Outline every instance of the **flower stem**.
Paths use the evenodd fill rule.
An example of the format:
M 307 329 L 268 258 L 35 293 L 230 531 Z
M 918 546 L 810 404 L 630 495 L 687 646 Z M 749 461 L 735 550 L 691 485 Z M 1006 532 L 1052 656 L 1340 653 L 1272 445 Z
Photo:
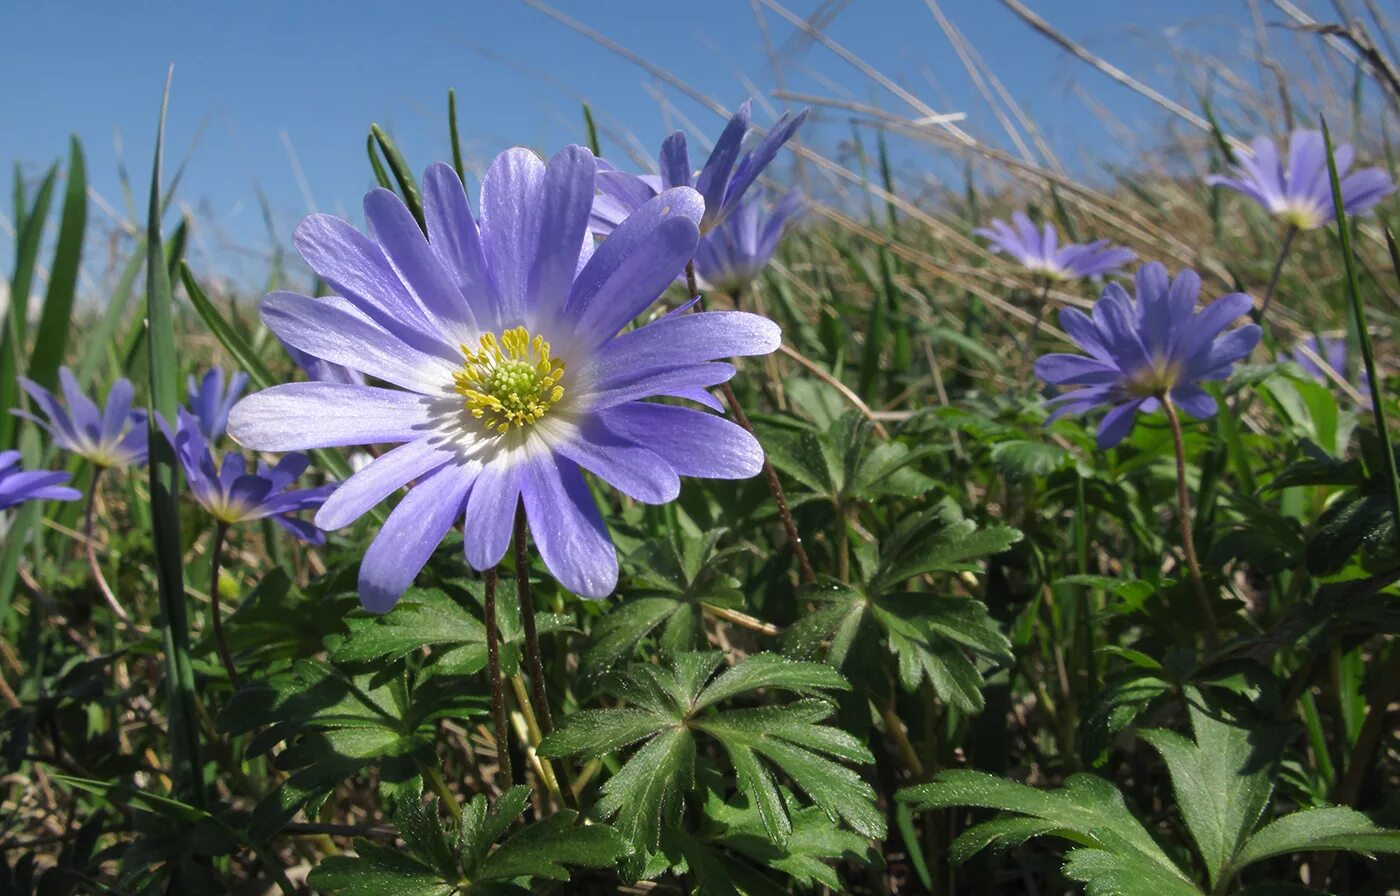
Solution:
M 1033 312 L 1033 320 L 1031 329 L 1026 340 L 1021 375 L 1023 381 L 1029 382 L 1034 362 L 1036 344 L 1048 304 L 1048 296 L 1051 286 L 1051 278 L 1047 276 L 1042 278 L 1042 287 L 1039 293 Z
M 101 478 L 105 470 L 103 466 L 94 466 L 90 489 L 84 515 L 84 539 L 87 562 L 94 580 L 104 599 L 119 619 L 126 625 L 133 625 L 130 616 L 120 604 L 102 572 L 97 556 L 93 534 L 94 511 Z
M 219 581 L 221 568 L 222 551 L 227 525 L 221 521 L 216 524 L 211 550 L 211 571 L 210 586 L 212 627 L 218 652 L 228 675 L 231 686 L 236 690 L 239 686 L 239 678 L 225 639 L 222 622 Z
M 809 584 L 815 582 L 815 574 L 802 542 L 793 517 L 786 501 L 784 492 L 775 470 L 764 453 L 763 472 L 773 496 L 788 539 L 798 563 L 803 583 Z M 721 391 L 736 423 L 750 434 L 755 435 L 753 427 L 739 403 L 737 397 L 728 382 L 720 384 Z M 686 268 L 688 294 L 693 298 L 700 294 L 693 258 Z
M 507 727 L 500 659 L 500 638 L 496 602 L 497 573 L 494 567 L 484 572 L 484 589 L 485 593 L 484 610 L 486 630 L 489 681 L 491 694 L 493 723 L 500 775 L 499 787 L 504 792 L 515 785 L 507 737 Z
M 1179 523 L 1183 550 L 1193 590 L 1196 595 L 1203 616 L 1207 647 L 1213 650 L 1218 640 L 1218 632 L 1210 600 L 1201 572 L 1192 533 L 1192 516 L 1187 488 L 1184 446 L 1180 419 L 1169 392 L 1163 392 L 1159 397 L 1168 419 L 1173 440 L 1176 468 L 1176 483 Z
M 539 643 L 532 590 L 529 580 L 528 529 L 523 503 L 517 503 L 514 534 L 517 594 L 524 636 L 525 658 L 532 685 L 534 710 L 541 738 L 546 737 L 554 731 Z M 562 759 L 558 767 L 559 788 L 565 802 L 572 808 L 577 808 L 566 768 Z
M 1291 245 L 1299 230 L 1296 226 L 1290 225 L 1285 233 L 1280 248 L 1279 253 L 1272 270 L 1261 305 L 1254 315 L 1255 322 L 1262 325 L 1267 312 L 1272 302 L 1277 285 L 1284 265 L 1290 251 Z

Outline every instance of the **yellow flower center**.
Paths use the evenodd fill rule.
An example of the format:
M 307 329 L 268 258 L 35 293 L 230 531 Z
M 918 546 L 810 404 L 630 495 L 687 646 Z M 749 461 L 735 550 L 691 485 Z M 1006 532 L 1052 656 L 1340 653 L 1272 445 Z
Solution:
M 537 421 L 562 398 L 565 389 L 559 384 L 564 375 L 564 362 L 551 358 L 549 343 L 540 335 L 532 336 L 524 326 L 502 332 L 499 338 L 493 333 L 483 334 L 475 351 L 466 345 L 460 346 L 466 360 L 462 369 L 454 374 L 455 389 L 465 400 L 465 407 L 490 431 L 504 434 L 514 427 L 524 427 Z

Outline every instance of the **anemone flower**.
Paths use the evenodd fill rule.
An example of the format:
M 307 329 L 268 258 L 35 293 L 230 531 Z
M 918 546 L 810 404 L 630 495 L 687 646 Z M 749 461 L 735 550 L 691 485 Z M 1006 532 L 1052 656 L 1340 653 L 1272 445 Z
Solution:
M 1106 239 L 1084 244 L 1068 244 L 1060 246 L 1057 230 L 1047 222 L 1039 230 L 1026 214 L 1014 212 L 1011 225 L 1000 219 L 993 220 L 991 227 L 976 229 L 974 233 L 988 240 L 996 250 L 1010 256 L 1030 272 L 1050 280 L 1065 280 L 1112 273 L 1133 260 L 1136 255 L 1127 248 L 1111 246 Z
M 40 500 L 76 500 L 82 497 L 81 492 L 65 485 L 69 478 L 66 472 L 26 471 L 20 468 L 21 456 L 19 450 L 0 451 L 0 511 L 29 501 Z
M 289 488 L 307 469 L 308 459 L 303 453 L 287 454 L 272 468 L 259 461 L 255 469 L 250 469 L 242 455 L 236 452 L 227 453 L 220 464 L 205 438 L 203 423 L 182 408 L 179 412 L 178 428 L 174 431 L 162 420 L 162 427 L 174 450 L 186 477 L 191 495 L 221 524 L 226 525 L 267 518 L 302 540 L 312 544 L 324 543 L 324 533 L 306 520 L 291 516 L 296 513 L 321 508 L 335 484 L 306 489 Z
M 1312 230 L 1330 223 L 1335 215 L 1324 137 L 1320 131 L 1299 129 L 1290 136 L 1286 169 L 1273 142 L 1265 136 L 1252 141 L 1253 158 L 1241 157 L 1230 176 L 1213 175 L 1206 178 L 1208 185 L 1223 186 L 1252 198 L 1270 214 L 1299 230 Z M 1334 156 L 1345 213 L 1352 216 L 1369 210 L 1394 190 L 1394 183 L 1382 168 L 1367 168 L 1349 172 L 1354 159 L 1354 150 L 1349 144 L 1334 146 Z
M 701 238 L 694 259 L 698 278 L 707 289 L 734 295 L 742 293 L 761 273 L 772 257 L 787 226 L 802 211 L 805 200 L 801 193 L 795 191 L 787 194 L 774 205 L 764 219 L 762 198 L 758 196 L 746 197 L 722 224 Z
M 242 372 L 235 372 L 229 380 L 227 391 L 224 387 L 225 380 L 223 369 L 213 366 L 198 383 L 191 374 L 187 381 L 189 405 L 191 412 L 205 438 L 212 442 L 222 437 L 226 429 L 229 411 L 241 396 L 248 382 L 248 375 Z
M 1111 407 L 1098 430 L 1098 446 L 1104 450 L 1117 444 L 1131 431 L 1136 412 L 1153 413 L 1167 401 L 1197 418 L 1208 418 L 1217 412 L 1216 402 L 1198 384 L 1227 378 L 1236 362 L 1248 356 L 1261 337 L 1260 328 L 1252 322 L 1225 333 L 1226 328 L 1253 307 L 1249 296 L 1239 293 L 1225 295 L 1198 312 L 1194 309 L 1200 290 L 1200 277 L 1187 269 L 1171 280 L 1161 263 L 1144 264 L 1136 273 L 1135 300 L 1118 284 L 1108 284 L 1092 311 L 1092 318 L 1073 308 L 1061 310 L 1061 326 L 1087 355 L 1049 354 L 1036 359 L 1035 373 L 1049 384 L 1082 386 L 1050 400 L 1056 406 L 1050 420 L 1100 407 Z
M 294 239 L 305 261 L 342 297 L 317 299 L 286 293 L 271 294 L 261 305 L 262 319 L 283 341 L 309 354 L 389 383 L 397 389 L 338 383 L 290 383 L 254 394 L 233 408 L 229 432 L 246 447 L 274 451 L 401 442 L 341 484 L 316 516 L 317 526 L 337 530 L 411 482 L 363 558 L 359 578 L 361 602 L 373 612 L 392 608 L 455 521 L 463 520 L 466 559 L 478 570 L 494 569 L 511 541 L 518 504 L 547 568 L 563 586 L 587 598 L 602 598 L 613 590 L 619 573 L 614 547 L 582 471 L 588 471 L 637 501 L 662 504 L 678 497 L 679 477 L 747 478 L 761 471 L 763 452 L 751 434 L 718 416 L 687 407 L 645 401 L 655 396 L 681 397 L 714 406 L 707 388 L 728 381 L 736 371 L 724 359 L 773 352 L 781 339 L 775 323 L 740 312 L 674 313 L 622 333 L 671 283 L 695 253 L 704 206 L 700 193 L 688 187 L 669 188 L 644 204 L 595 249 L 586 229 L 595 191 L 596 161 L 586 149 L 571 145 L 546 164 L 526 149 L 512 149 L 496 157 L 481 182 L 480 215 L 474 218 L 460 180 L 449 165 L 430 166 L 422 190 L 427 236 L 395 194 L 381 189 L 367 194 L 364 207 L 372 238 L 333 216 L 313 215 L 301 223 Z
M 686 137 L 678 130 L 663 141 L 659 156 L 660 175 L 639 176 L 619 171 L 606 163 L 600 163 L 596 181 L 599 193 L 593 204 L 590 229 L 598 235 L 607 235 L 630 214 L 661 192 L 676 187 L 693 187 L 702 195 L 705 207 L 698 226 L 702 233 L 708 233 L 721 224 L 738 206 L 744 194 L 805 120 L 809 110 L 805 109 L 795 115 L 785 113 L 752 151 L 740 157 L 743 142 L 749 130 L 751 102 L 746 101 L 730 119 L 714 146 L 703 168 L 696 174 L 690 163 Z
M 113 384 L 102 410 L 83 393 L 69 370 L 65 367 L 58 371 L 65 403 L 60 403 L 52 393 L 27 378 L 20 378 L 19 382 L 47 419 L 43 419 L 17 409 L 11 412 L 41 426 L 48 432 L 57 446 L 80 456 L 99 468 L 121 468 L 144 465 L 147 459 L 148 437 L 145 412 L 131 409 L 134 389 L 130 380 L 120 378 Z

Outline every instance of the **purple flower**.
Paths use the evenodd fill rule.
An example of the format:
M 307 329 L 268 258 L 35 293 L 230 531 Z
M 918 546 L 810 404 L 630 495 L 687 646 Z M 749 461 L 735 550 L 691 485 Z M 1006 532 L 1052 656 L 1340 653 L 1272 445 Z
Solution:
M 1216 401 L 1197 384 L 1227 378 L 1236 362 L 1248 356 L 1260 339 L 1261 329 L 1252 322 L 1225 333 L 1229 325 L 1252 308 L 1251 297 L 1240 293 L 1227 294 L 1196 313 L 1195 307 L 1201 279 L 1189 269 L 1170 280 L 1164 266 L 1152 262 L 1139 268 L 1135 281 L 1136 302 L 1119 284 L 1108 284 L 1089 317 L 1077 309 L 1065 308 L 1060 315 L 1061 326 L 1088 355 L 1048 354 L 1036 360 L 1037 376 L 1053 385 L 1078 385 L 1082 387 L 1049 400 L 1056 407 L 1049 420 L 1103 406 L 1111 406 L 1098 431 L 1098 446 L 1104 450 L 1117 444 L 1130 432 L 1136 412 L 1153 413 L 1168 394 L 1174 404 L 1196 418 L 1207 418 L 1217 413 Z
M 148 437 L 145 412 L 131 409 L 134 390 L 131 382 L 125 378 L 117 379 L 109 392 L 105 407 L 101 409 L 81 391 L 70 371 L 65 367 L 60 369 L 59 376 L 66 407 L 50 392 L 27 378 L 18 380 L 34 402 L 48 419 L 42 419 L 17 409 L 11 412 L 43 427 L 60 448 L 77 454 L 96 466 L 120 468 L 145 465 L 147 457 Z
M 762 202 L 759 196 L 746 198 L 729 217 L 713 230 L 701 237 L 695 256 L 695 266 L 699 278 L 708 289 L 725 293 L 740 293 L 760 274 L 775 252 L 785 228 L 804 207 L 804 199 L 800 192 L 793 191 L 777 202 L 765 220 L 761 218 Z
M 262 319 L 286 344 L 391 384 L 398 389 L 335 383 L 287 383 L 243 399 L 230 415 L 230 434 L 243 445 L 271 451 L 401 442 L 344 482 L 316 516 L 317 525 L 332 530 L 346 525 L 406 484 L 413 483 L 364 555 L 359 579 L 362 604 L 377 613 L 393 607 L 454 521 L 463 521 L 466 559 L 479 571 L 495 567 L 510 544 L 516 508 L 521 502 L 543 562 L 564 586 L 585 597 L 600 598 L 612 592 L 619 572 L 614 546 L 582 471 L 587 470 L 641 503 L 664 503 L 678 497 L 680 476 L 745 479 L 761 471 L 762 451 L 754 437 L 723 418 L 687 407 L 644 401 L 662 395 L 715 404 L 706 389 L 733 377 L 729 357 L 771 353 L 780 342 L 779 328 L 760 316 L 735 312 L 675 313 L 620 334 L 659 297 L 695 253 L 704 201 L 691 187 L 669 188 L 641 206 L 596 248 L 586 232 L 595 190 L 596 161 L 586 149 L 571 145 L 546 164 L 523 148 L 497 156 L 482 180 L 479 217 L 474 218 L 461 183 L 449 165 L 430 166 L 422 189 L 427 238 L 399 199 L 386 189 L 370 192 L 363 207 L 373 238 L 330 216 L 310 216 L 299 227 L 294 240 L 306 261 L 341 297 L 315 299 L 281 292 L 268 297 L 261 306 Z
M 191 374 L 186 381 L 191 412 L 205 438 L 215 442 L 225 433 L 229 411 L 241 396 L 248 381 L 248 375 L 238 371 L 230 378 L 226 392 L 224 388 L 224 374 L 221 368 L 215 367 L 208 371 L 198 383 Z
M 266 518 L 308 543 L 322 544 L 325 533 L 308 522 L 290 515 L 296 512 L 320 508 L 337 485 L 331 484 L 309 489 L 288 490 L 307 468 L 309 459 L 303 454 L 287 454 L 272 468 L 259 461 L 255 470 L 249 470 L 242 455 L 234 451 L 226 454 L 221 464 L 216 460 L 204 435 L 202 422 L 181 408 L 177 432 L 172 432 L 163 419 L 162 428 L 174 449 L 194 498 L 221 523 L 230 524 Z
M 1286 171 L 1273 142 L 1264 136 L 1252 142 L 1253 158 L 1240 158 L 1231 177 L 1212 175 L 1205 179 L 1209 185 L 1227 187 L 1252 198 L 1272 215 L 1301 230 L 1310 230 L 1326 225 L 1335 218 L 1324 138 L 1320 131 L 1299 129 L 1291 134 Z M 1352 146 L 1343 144 L 1334 147 L 1334 156 L 1345 211 L 1349 215 L 1363 213 L 1395 190 L 1387 172 L 1379 168 L 1367 168 L 1348 173 L 1354 159 Z
M 685 134 L 677 131 L 664 140 L 659 155 L 660 175 L 637 176 L 619 171 L 606 163 L 600 163 L 597 178 L 598 197 L 595 201 L 589 228 L 598 235 L 607 235 L 626 217 L 662 191 L 683 186 L 695 188 L 704 198 L 704 212 L 700 222 L 701 233 L 708 233 L 724 221 L 738 206 L 745 192 L 805 120 L 809 110 L 804 109 L 796 115 L 784 114 L 752 151 L 740 157 L 741 147 L 749 130 L 751 102 L 746 101 L 732 117 L 716 142 L 704 166 L 697 175 L 691 167 Z
M 82 494 L 77 490 L 63 485 L 70 479 L 66 472 L 26 471 L 20 468 L 21 455 L 19 451 L 0 451 L 0 511 L 31 500 L 77 500 Z
M 1330 383 L 1333 379 L 1326 370 L 1314 360 L 1313 356 L 1319 359 L 1339 377 L 1345 377 L 1348 351 L 1346 338 L 1333 336 L 1323 337 L 1320 344 L 1317 336 L 1307 336 L 1287 358 L 1300 366 L 1312 377 L 1323 383 Z M 1359 373 L 1357 388 L 1363 395 L 1369 393 L 1369 377 L 1363 368 Z
M 1127 248 L 1110 246 L 1108 240 L 1097 240 L 1091 243 L 1059 246 L 1057 230 L 1047 222 L 1039 231 L 1028 216 L 1018 211 L 1013 214 L 1013 226 L 1000 219 L 993 220 L 990 228 L 978 228 L 974 233 L 989 240 L 996 250 L 1011 256 L 1030 272 L 1054 280 L 1073 279 L 1114 272 L 1134 259 L 1134 253 Z

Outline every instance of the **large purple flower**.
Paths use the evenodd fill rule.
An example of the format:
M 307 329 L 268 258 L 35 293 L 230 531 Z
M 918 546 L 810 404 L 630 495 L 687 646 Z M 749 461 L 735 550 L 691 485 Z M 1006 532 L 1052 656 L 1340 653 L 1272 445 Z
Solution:
M 243 456 L 235 451 L 226 454 L 221 463 L 215 458 L 205 437 L 202 422 L 181 408 L 177 431 L 172 432 L 162 419 L 162 427 L 174 450 L 184 472 L 191 494 L 212 515 L 225 525 L 267 518 L 299 538 L 313 544 L 324 543 L 324 533 L 309 522 L 290 515 L 298 512 L 320 508 L 336 486 L 332 484 L 308 489 L 289 489 L 308 467 L 308 458 L 303 454 L 287 454 L 272 468 L 259 461 L 255 469 L 249 469 Z
M 0 511 L 31 500 L 75 500 L 81 497 L 81 492 L 65 485 L 69 478 L 66 472 L 26 471 L 20 468 L 21 456 L 19 450 L 0 451 Z
M 729 217 L 713 230 L 701 237 L 695 256 L 695 265 L 698 276 L 707 289 L 725 293 L 740 293 L 758 277 L 771 259 L 787 226 L 802 209 L 805 201 L 801 193 L 793 191 L 779 200 L 764 219 L 762 198 L 756 195 L 746 198 Z
M 248 382 L 248 374 L 236 371 L 229 380 L 226 391 L 223 370 L 217 366 L 212 368 L 197 382 L 192 374 L 187 379 L 187 387 L 190 410 L 205 438 L 215 442 L 225 434 L 229 412 L 242 394 Z
M 1320 131 L 1299 129 L 1290 136 L 1286 170 L 1273 141 L 1264 136 L 1252 141 L 1253 158 L 1241 157 L 1230 176 L 1211 175 L 1205 179 L 1208 184 L 1227 187 L 1253 199 L 1272 215 L 1301 230 L 1310 230 L 1329 224 L 1335 216 L 1324 138 Z M 1361 213 L 1371 208 L 1395 189 L 1388 173 L 1379 168 L 1367 168 L 1348 173 L 1354 160 L 1354 151 L 1349 144 L 1334 146 L 1334 156 L 1345 211 L 1349 215 Z
M 360 569 L 360 601 L 373 612 L 391 608 L 456 520 L 463 520 L 466 558 L 478 570 L 496 566 L 510 543 L 517 504 L 521 503 L 544 563 L 564 586 L 585 597 L 602 598 L 614 589 L 618 573 L 615 549 L 582 472 L 587 470 L 638 501 L 661 504 L 677 497 L 680 477 L 747 478 L 761 471 L 762 451 L 756 440 L 737 425 L 697 409 L 643 401 L 661 395 L 714 403 L 706 389 L 734 376 L 725 358 L 774 352 L 781 338 L 777 325 L 759 316 L 735 312 L 675 313 L 619 334 L 657 299 L 693 256 L 704 200 L 691 187 L 670 188 L 644 204 L 595 249 L 586 229 L 595 191 L 595 159 L 586 149 L 571 145 L 546 164 L 523 148 L 497 156 L 482 181 L 479 218 L 474 218 L 461 183 L 447 164 L 429 167 L 422 187 L 427 238 L 400 200 L 384 189 L 367 194 L 364 210 L 373 238 L 330 216 L 311 216 L 298 227 L 295 244 L 310 266 L 343 297 L 318 299 L 277 292 L 260 309 L 265 322 L 286 344 L 399 387 L 293 382 L 247 397 L 232 412 L 229 432 L 245 446 L 272 451 L 402 442 L 344 482 L 315 517 L 322 529 L 342 528 L 406 484 L 413 483 L 367 551 Z
M 145 465 L 147 457 L 148 438 L 145 411 L 131 409 L 135 389 L 129 380 L 120 377 L 112 386 L 104 408 L 100 409 L 80 388 L 69 370 L 65 367 L 60 369 L 59 376 L 65 403 L 60 403 L 52 393 L 27 378 L 19 378 L 20 383 L 47 419 L 43 419 L 17 409 L 11 412 L 34 422 L 48 431 L 57 446 L 80 456 L 96 466 L 120 468 Z
M 751 102 L 746 101 L 730 119 L 698 175 L 691 167 L 684 132 L 674 132 L 663 141 L 659 156 L 660 175 L 639 176 L 619 171 L 603 161 L 597 176 L 598 195 L 593 207 L 590 228 L 599 235 L 607 235 L 629 215 L 662 191 L 681 186 L 694 187 L 704 198 L 704 212 L 699 223 L 701 233 L 708 233 L 723 222 L 738 206 L 743 195 L 805 120 L 809 110 L 805 109 L 795 115 L 785 113 L 753 150 L 740 157 L 743 142 L 749 130 Z
M 1057 230 L 1047 222 L 1039 230 L 1026 214 L 1014 212 L 1011 226 L 1001 219 L 993 220 L 990 228 L 978 228 L 974 233 L 987 239 L 995 249 L 1012 257 L 1031 273 L 1054 280 L 1074 279 L 1114 272 L 1134 259 L 1134 253 L 1127 248 L 1111 246 L 1107 240 L 1099 240 L 1086 244 L 1068 244 L 1060 247 Z
M 1099 428 L 1098 443 L 1104 450 L 1115 445 L 1130 433 L 1136 412 L 1152 413 L 1168 395 L 1173 404 L 1195 417 L 1205 419 L 1217 413 L 1216 401 L 1197 384 L 1227 378 L 1236 362 L 1248 356 L 1260 339 L 1261 329 L 1252 322 L 1225 333 L 1226 328 L 1253 307 L 1249 296 L 1239 293 L 1226 294 L 1197 313 L 1195 307 L 1201 283 L 1194 271 L 1185 270 L 1172 280 L 1161 263 L 1149 263 L 1138 269 L 1135 282 L 1136 302 L 1119 284 L 1108 284 L 1092 311 L 1092 318 L 1073 308 L 1061 310 L 1061 326 L 1088 355 L 1048 354 L 1036 360 L 1037 376 L 1054 385 L 1077 385 L 1083 387 L 1050 399 L 1055 408 L 1050 420 L 1102 406 L 1112 407 Z

